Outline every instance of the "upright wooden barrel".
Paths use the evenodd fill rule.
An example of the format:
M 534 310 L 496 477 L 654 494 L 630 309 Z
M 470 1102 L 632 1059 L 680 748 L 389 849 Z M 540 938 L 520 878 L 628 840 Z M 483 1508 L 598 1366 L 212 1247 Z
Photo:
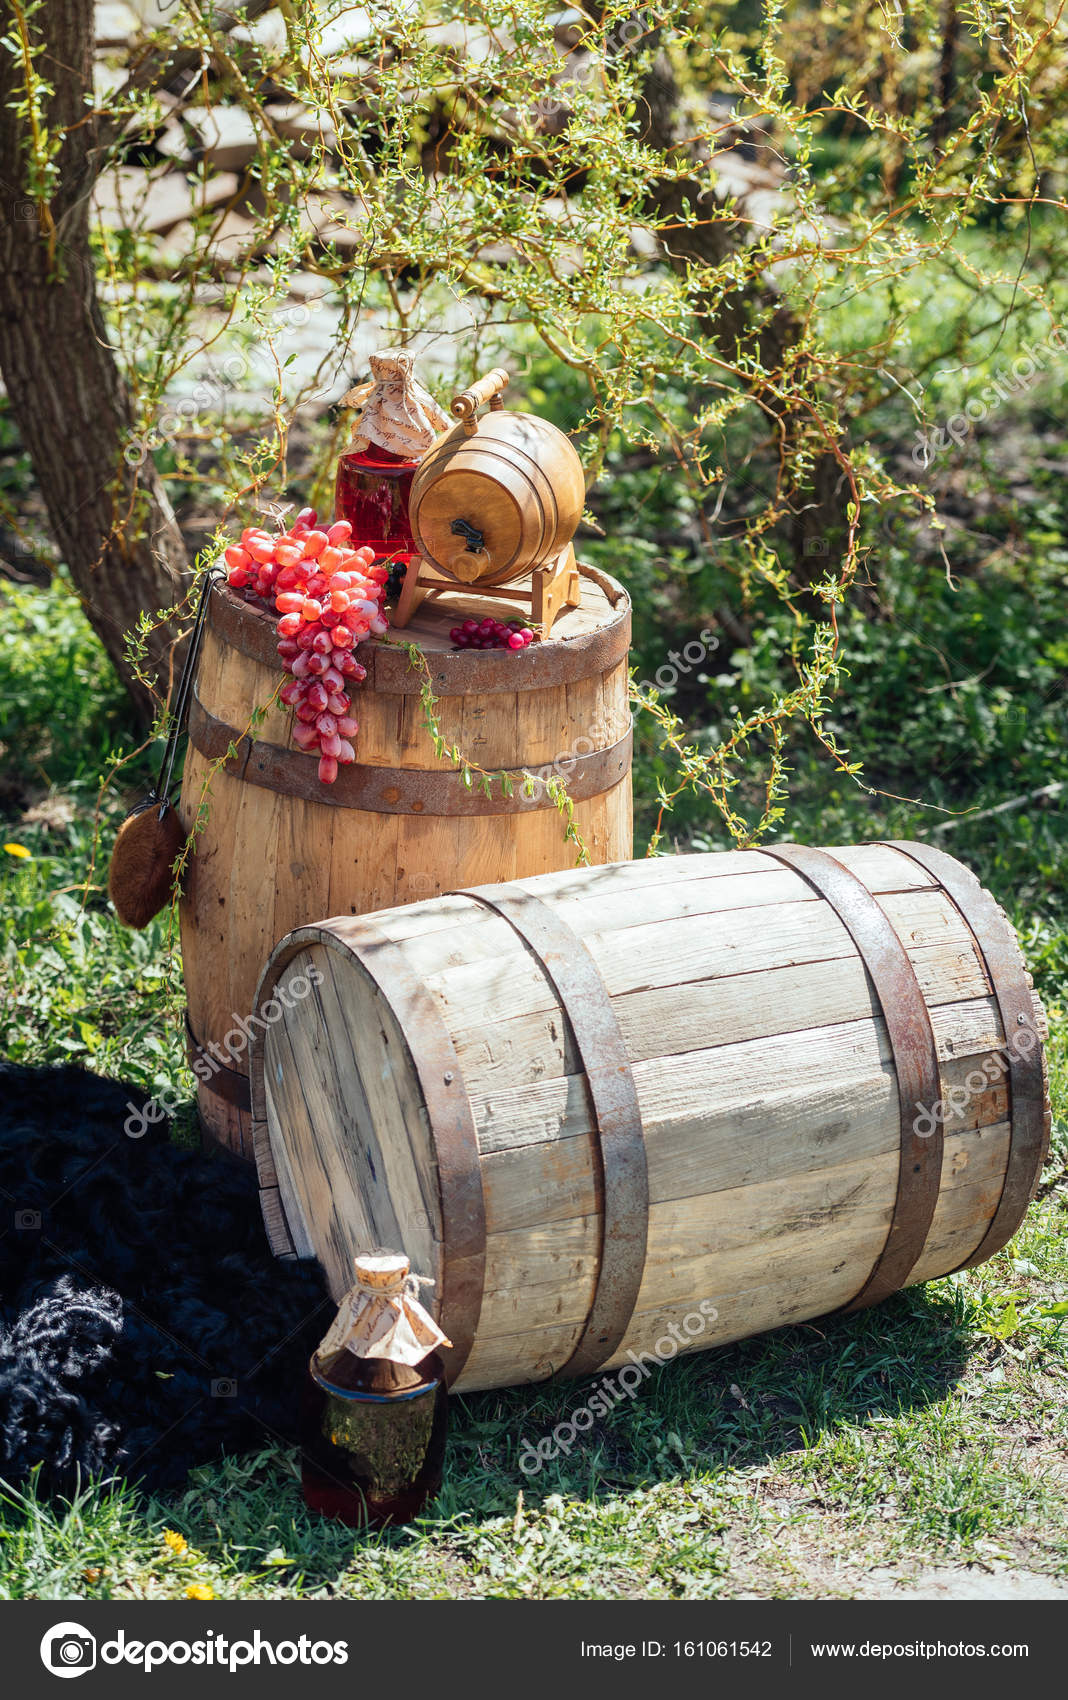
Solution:
M 450 757 L 438 757 L 421 694 L 427 675 L 394 638 L 360 646 L 369 679 L 353 692 L 353 713 L 360 721 L 355 765 L 342 769 L 333 787 L 320 785 L 315 761 L 291 745 L 289 712 L 276 702 L 249 736 L 252 713 L 271 701 L 281 677 L 275 619 L 225 587 L 213 590 L 192 703 L 180 813 L 188 830 L 206 803 L 180 906 L 190 1046 L 203 1120 L 215 1139 L 251 1159 L 247 1064 L 248 1022 L 262 965 L 279 936 L 324 914 L 352 915 L 433 896 L 458 884 L 519 877 L 574 865 L 577 854 L 545 779 L 562 778 L 574 803 L 574 821 L 594 863 L 631 855 L 630 722 L 628 691 L 629 599 L 616 581 L 585 567 L 583 606 L 559 617 L 550 640 L 519 651 L 455 651 L 447 633 L 464 611 L 501 617 L 501 607 L 466 594 L 460 611 L 447 600 L 426 605 L 403 636 L 426 656 L 441 737 L 484 770 L 508 777 L 485 788 L 477 777 L 468 785 Z M 537 777 L 530 796 L 523 784 L 528 769 Z
M 399 1249 L 436 1282 L 436 1312 L 454 1344 L 449 1373 L 459 1388 L 484 1388 L 659 1359 L 879 1298 L 989 1257 L 1015 1232 L 1033 1192 L 1049 1135 L 1042 1015 L 1007 919 L 961 863 L 919 844 L 873 844 L 826 851 L 797 846 L 580 869 L 459 893 L 363 919 L 335 919 L 299 929 L 277 947 L 261 981 L 253 1067 L 254 1132 L 266 1223 L 277 1253 L 321 1258 L 335 1295 L 348 1285 L 353 1253 L 378 1244 Z

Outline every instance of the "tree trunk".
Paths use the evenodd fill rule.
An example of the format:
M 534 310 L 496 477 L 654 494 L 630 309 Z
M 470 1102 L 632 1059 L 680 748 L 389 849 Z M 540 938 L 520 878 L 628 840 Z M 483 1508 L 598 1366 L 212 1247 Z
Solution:
M 720 220 L 686 223 L 686 209 L 700 206 L 702 196 L 712 196 L 706 164 L 685 139 L 680 117 L 680 91 L 669 59 L 663 52 L 654 59 L 644 81 L 639 111 L 643 140 L 674 161 L 689 151 L 697 169 L 693 178 L 663 177 L 650 181 L 647 200 L 658 216 L 674 224 L 666 258 L 675 269 L 685 274 L 693 263 L 711 267 L 720 266 L 745 235 L 742 225 Z M 813 445 L 808 487 L 785 490 L 784 538 L 792 554 L 794 580 L 804 588 L 823 577 L 844 540 L 848 496 L 836 457 Z M 802 334 L 801 322 L 770 281 L 731 292 L 703 311 L 698 297 L 698 315 L 704 333 L 728 357 L 740 345 L 755 352 L 764 371 L 774 375 Z M 792 443 L 809 430 L 807 417 L 781 403 L 774 383 L 765 383 L 758 371 L 748 377 L 749 391 L 770 419 L 777 420 L 784 442 Z M 812 603 L 815 611 L 823 613 L 823 603 Z
M 931 128 L 931 142 L 937 156 L 941 158 L 944 154 L 946 137 L 949 131 L 956 80 L 956 67 L 960 30 L 960 20 L 955 0 L 949 0 L 944 13 L 942 46 L 937 81 L 937 108 Z
M 27 99 L 24 58 L 0 45 L 0 175 L 7 193 L 0 233 L 0 372 L 45 502 L 54 535 L 90 620 L 143 718 L 151 718 L 154 701 L 126 658 L 124 634 L 137 627 L 142 612 L 168 607 L 181 597 L 188 562 L 179 526 L 151 459 L 135 452 L 131 403 L 103 322 L 90 252 L 88 188 L 54 220 L 65 182 L 91 183 L 96 137 L 93 121 L 86 122 L 86 92 L 92 88 L 93 0 L 50 0 L 26 28 L 43 18 L 48 37 L 31 43 L 36 74 L 55 91 L 41 98 L 40 122 L 52 133 L 67 131 L 58 156 L 59 189 L 54 195 L 34 194 L 30 148 L 31 125 L 12 108 Z M 178 628 L 170 621 L 148 635 L 143 669 L 166 693 Z M 20 21 L 14 21 L 10 38 L 19 42 Z

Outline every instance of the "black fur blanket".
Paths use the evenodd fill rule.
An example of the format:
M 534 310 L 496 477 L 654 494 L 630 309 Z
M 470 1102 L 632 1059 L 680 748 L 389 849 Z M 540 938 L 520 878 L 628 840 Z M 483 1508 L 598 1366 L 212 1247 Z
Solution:
M 42 1492 L 69 1493 L 80 1477 L 123 1475 L 153 1488 L 176 1487 L 192 1465 L 278 1439 L 293 1440 L 303 1367 L 333 1315 L 316 1267 L 276 1262 L 265 1243 L 254 1175 L 224 1156 L 209 1157 L 170 1145 L 165 1123 L 135 1141 L 122 1131 L 130 1100 L 137 1106 L 145 1094 L 74 1068 L 39 1071 L 0 1064 L 0 1479 L 19 1487 L 39 1463 Z

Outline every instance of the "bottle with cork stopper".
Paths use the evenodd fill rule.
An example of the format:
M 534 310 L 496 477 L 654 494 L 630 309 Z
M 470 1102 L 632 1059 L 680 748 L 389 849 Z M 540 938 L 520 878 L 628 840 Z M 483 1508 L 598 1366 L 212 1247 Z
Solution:
M 404 349 L 389 349 L 370 355 L 371 380 L 348 391 L 338 405 L 354 411 L 352 441 L 338 461 L 335 495 L 335 519 L 351 522 L 353 547 L 371 546 L 377 559 L 407 563 L 415 550 L 408 514 L 408 498 L 415 470 L 429 448 L 452 421 L 414 376 L 412 352 Z
M 309 1363 L 301 1410 L 302 1488 L 307 1506 L 354 1527 L 379 1527 L 411 1521 L 440 1488 L 445 1452 L 447 1401 L 444 1369 L 437 1350 L 452 1344 L 418 1300 L 419 1288 L 430 1283 L 411 1272 L 408 1258 L 393 1252 L 375 1251 L 354 1259 L 356 1282 L 340 1304 L 336 1318 Z

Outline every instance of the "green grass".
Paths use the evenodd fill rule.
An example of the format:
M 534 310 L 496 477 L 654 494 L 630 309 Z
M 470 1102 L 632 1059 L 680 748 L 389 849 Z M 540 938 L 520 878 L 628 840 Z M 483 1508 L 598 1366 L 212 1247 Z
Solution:
M 181 1598 L 195 1585 L 221 1598 L 353 1597 L 372 1598 L 506 1597 L 569 1598 L 850 1597 L 870 1586 L 871 1571 L 906 1581 L 928 1566 L 1021 1567 L 1053 1577 L 1068 1577 L 1068 1516 L 1065 1509 L 1065 1317 L 1043 1315 L 1053 1295 L 1068 1296 L 1063 1186 L 1039 1204 L 1011 1249 L 980 1270 L 908 1292 L 866 1315 L 793 1328 L 667 1366 L 569 1455 L 532 1480 L 523 1478 L 516 1460 L 522 1439 L 538 1442 L 583 1401 L 582 1386 L 526 1389 L 455 1399 L 446 1482 L 431 1514 L 412 1529 L 368 1538 L 310 1518 L 301 1505 L 294 1454 L 276 1448 L 195 1471 L 185 1492 L 164 1502 L 128 1490 L 86 1491 L 68 1508 L 9 1494 L 0 1514 L 2 1593 L 11 1598 Z M 188 1544 L 177 1554 L 163 1537 L 170 1529 Z M 1012 1294 L 1015 1325 L 1005 1323 Z

